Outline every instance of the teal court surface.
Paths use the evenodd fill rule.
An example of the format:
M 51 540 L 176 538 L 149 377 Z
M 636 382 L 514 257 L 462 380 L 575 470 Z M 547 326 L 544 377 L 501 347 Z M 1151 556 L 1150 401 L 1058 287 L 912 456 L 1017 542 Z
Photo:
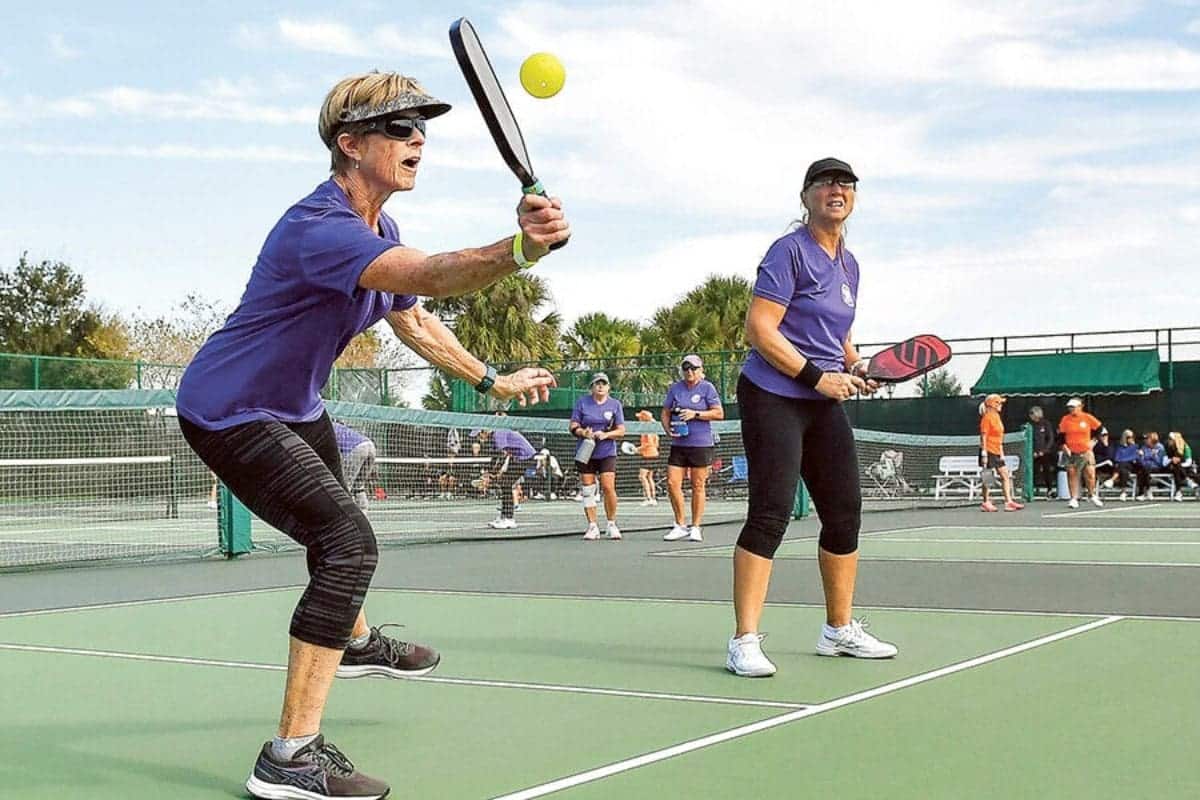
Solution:
M 968 509 L 867 515 L 857 608 L 875 633 L 901 647 L 894 660 L 872 662 L 817 657 L 811 650 L 824 618 L 814 556 L 817 521 L 795 522 L 779 556 L 763 624 L 765 649 L 780 668 L 775 678 L 733 678 L 722 666 L 731 623 L 729 558 L 738 526 L 709 526 L 704 544 L 663 543 L 661 530 L 632 534 L 620 542 L 555 538 L 386 547 L 366 607 L 372 623 L 403 622 L 399 636 L 436 646 L 444 661 L 428 678 L 342 680 L 334 684 L 322 731 L 365 771 L 391 782 L 395 798 L 786 798 L 832 795 L 842 798 L 1184 798 L 1200 796 L 1194 751 L 1200 703 L 1194 672 L 1200 659 L 1200 503 L 1154 504 L 1064 514 L 1064 506 L 1038 502 L 1019 514 L 985 515 Z M 281 697 L 289 618 L 304 577 L 303 557 L 293 554 L 191 562 L 16 572 L 0 575 L 0 798 L 238 798 L 259 745 L 274 732 Z

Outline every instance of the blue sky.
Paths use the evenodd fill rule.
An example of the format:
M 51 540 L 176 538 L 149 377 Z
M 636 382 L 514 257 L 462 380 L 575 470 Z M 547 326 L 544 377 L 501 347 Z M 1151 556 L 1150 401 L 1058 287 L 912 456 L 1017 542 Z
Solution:
M 340 3 L 38 3 L 7 24 L 0 49 L 0 149 L 6 181 L 0 216 L 0 260 L 8 267 L 20 254 L 66 260 L 86 276 L 90 295 L 115 310 L 156 315 L 192 291 L 234 304 L 266 233 L 285 208 L 326 177 L 327 157 L 314 128 L 320 101 L 336 79 L 373 68 L 410 73 L 456 109 L 431 124 L 417 189 L 388 203 L 408 243 L 431 252 L 483 244 L 512 233 L 517 186 L 497 156 L 450 54 L 445 29 L 460 12 L 475 22 L 520 118 L 538 174 L 563 199 L 575 231 L 570 246 L 540 265 L 567 320 L 594 309 L 642 320 L 712 272 L 752 276 L 759 257 L 799 211 L 798 190 L 807 163 L 834 154 L 853 163 L 862 180 L 848 240 L 864 268 L 856 337 L 879 342 L 927 330 L 955 336 L 1196 324 L 1200 319 L 1195 267 L 1200 211 L 1200 2 L 1064 2 L 760 3 L 464 3 L 451 12 L 441 3 Z M 552 100 L 534 100 L 520 91 L 516 70 L 526 54 L 556 52 L 569 71 L 565 89 Z

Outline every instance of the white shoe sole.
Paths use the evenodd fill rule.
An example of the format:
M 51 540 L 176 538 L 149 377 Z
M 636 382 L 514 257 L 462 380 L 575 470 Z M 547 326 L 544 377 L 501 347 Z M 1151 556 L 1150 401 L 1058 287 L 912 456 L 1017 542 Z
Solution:
M 664 541 L 679 541 L 685 539 L 689 537 L 688 533 L 685 532 L 681 534 L 670 533 L 666 534 L 663 538 Z
M 749 677 L 753 678 L 764 677 L 772 677 L 776 672 L 776 668 L 772 665 L 769 669 L 765 668 L 754 671 L 740 671 L 736 668 L 731 659 L 727 659 L 726 668 L 728 671 L 740 677 Z
M 379 665 L 359 665 L 339 666 L 335 674 L 337 678 L 351 679 L 366 677 L 376 677 L 398 679 L 420 677 L 427 675 L 436 669 L 440 662 L 440 657 L 437 662 L 426 668 L 419 670 L 398 670 Z
M 894 649 L 894 651 L 885 653 L 871 654 L 846 650 L 835 645 L 820 641 L 816 647 L 816 654 L 823 656 L 841 656 L 868 659 L 887 659 L 895 657 L 898 653 L 898 649 Z
M 331 795 L 321 794 L 290 786 L 271 784 L 262 781 L 252 774 L 245 784 L 246 789 L 252 796 L 266 800 L 329 800 Z M 378 800 L 385 795 L 360 795 L 349 799 L 351 800 Z

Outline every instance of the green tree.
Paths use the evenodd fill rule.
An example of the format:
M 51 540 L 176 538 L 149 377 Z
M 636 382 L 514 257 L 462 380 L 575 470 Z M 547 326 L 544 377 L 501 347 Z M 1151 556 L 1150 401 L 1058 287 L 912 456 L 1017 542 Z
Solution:
M 142 370 L 142 388 L 175 388 L 183 370 L 210 335 L 223 325 L 231 310 L 226 303 L 194 294 L 188 294 L 165 314 L 152 317 L 137 314 L 129 324 L 129 356 L 145 363 Z
M 917 395 L 928 398 L 945 397 L 957 397 L 963 393 L 961 384 L 948 368 L 944 367 L 927 374 L 916 386 Z
M 545 280 L 536 275 L 518 273 L 506 277 L 481 291 L 460 297 L 426 300 L 426 308 L 437 315 L 451 327 L 465 348 L 478 357 L 505 369 L 516 363 L 529 362 L 557 361 L 560 357 L 558 348 L 561 320 L 557 312 L 544 310 L 550 305 L 550 296 Z M 449 384 L 438 387 L 437 380 L 446 381 L 447 376 L 437 375 L 431 381 L 431 389 L 424 402 L 449 404 L 450 398 Z
M 128 335 L 120 318 L 87 301 L 84 278 L 67 264 L 59 261 L 31 262 L 23 252 L 12 271 L 0 270 L 0 352 L 81 358 L 109 359 L 123 357 Z M 39 364 L 37 384 L 41 388 L 125 388 L 134 376 L 133 369 L 120 365 L 46 361 Z M 34 386 L 32 359 L 5 359 L 0 368 L 0 385 L 27 388 Z
M 741 351 L 746 347 L 744 327 L 752 292 L 752 285 L 748 280 L 739 276 L 711 275 L 699 286 L 691 290 L 673 306 L 660 308 L 655 312 L 643 338 L 643 352 Z

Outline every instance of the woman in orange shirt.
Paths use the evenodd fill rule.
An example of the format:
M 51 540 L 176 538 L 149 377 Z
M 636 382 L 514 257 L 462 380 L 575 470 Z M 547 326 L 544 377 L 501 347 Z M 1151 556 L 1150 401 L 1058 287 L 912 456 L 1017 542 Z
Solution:
M 993 470 L 1001 477 L 1003 494 L 1005 499 L 1004 510 L 1008 512 L 1021 510 L 1024 506 L 1016 501 L 1013 496 L 1011 475 L 1004 458 L 1003 449 L 1004 426 L 999 414 L 1006 399 L 996 393 L 987 396 L 981 409 L 982 416 L 980 424 L 981 446 L 980 467 Z M 985 512 L 995 512 L 1000 510 L 990 501 L 988 481 L 982 481 L 983 502 L 981 508 Z
M 638 475 L 643 492 L 642 506 L 648 506 L 657 505 L 656 488 L 654 481 L 655 462 L 659 455 L 659 436 L 655 434 L 641 434 L 637 453 L 641 456 L 642 460 Z M 637 420 L 644 422 L 651 422 L 654 418 L 653 414 L 647 410 L 639 410 L 636 415 Z

